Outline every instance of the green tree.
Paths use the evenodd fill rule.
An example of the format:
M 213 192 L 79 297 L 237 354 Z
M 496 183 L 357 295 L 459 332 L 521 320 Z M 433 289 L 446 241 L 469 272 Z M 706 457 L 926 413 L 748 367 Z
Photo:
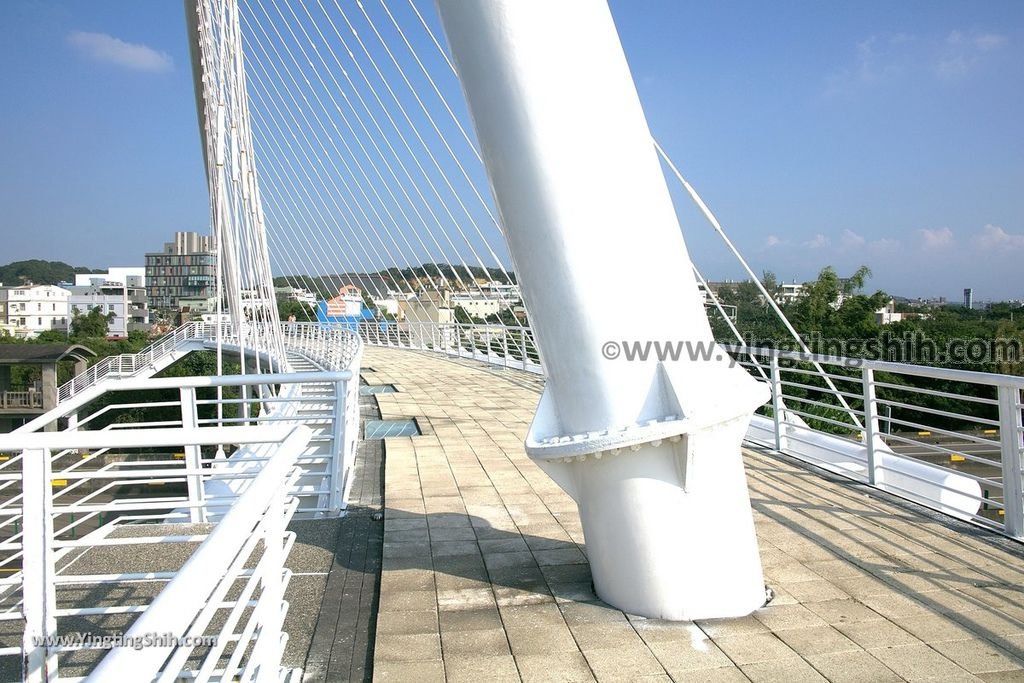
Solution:
M 292 314 L 298 322 L 306 322 L 315 320 L 315 311 L 307 304 L 289 299 L 284 296 L 278 296 L 276 301 L 280 320 L 287 321 Z
M 71 336 L 77 338 L 106 338 L 109 328 L 109 324 L 116 315 L 112 312 L 107 314 L 103 313 L 102 307 L 97 306 L 84 315 L 74 308 L 74 315 L 71 324 Z

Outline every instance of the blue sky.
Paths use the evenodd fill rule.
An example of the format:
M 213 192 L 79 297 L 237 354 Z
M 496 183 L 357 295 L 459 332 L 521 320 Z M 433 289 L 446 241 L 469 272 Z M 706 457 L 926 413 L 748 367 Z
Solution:
M 869 286 L 902 295 L 958 297 L 963 287 L 974 286 L 976 299 L 1024 298 L 1024 133 L 1024 2 L 703 2 L 613 0 L 612 9 L 654 133 L 712 208 L 757 271 L 771 270 L 784 280 L 806 280 L 829 263 L 844 273 L 866 263 L 875 273 Z M 97 267 L 140 264 L 144 252 L 158 249 L 174 230 L 207 230 L 208 212 L 181 4 L 177 2 L 0 2 L 4 105 L 0 110 L 5 149 L 0 167 L 0 262 L 41 257 Z M 709 279 L 738 278 L 743 274 L 680 194 L 680 217 L 693 258 Z

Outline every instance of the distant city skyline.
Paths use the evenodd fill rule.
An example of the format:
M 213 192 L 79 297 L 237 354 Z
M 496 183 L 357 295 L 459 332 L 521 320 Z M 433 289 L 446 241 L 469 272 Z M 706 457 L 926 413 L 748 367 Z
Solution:
M 976 301 L 1024 298 L 1020 264 L 1024 259 L 1024 141 L 1018 121 L 1024 100 L 1024 4 L 1017 2 L 868 2 L 824 5 L 807 0 L 781 4 L 733 1 L 714 4 L 613 0 L 611 6 L 654 134 L 712 208 L 758 274 L 769 269 L 782 281 L 808 281 L 826 264 L 845 275 L 865 263 L 875 273 L 866 288 L 909 297 L 941 296 L 960 302 L 964 287 L 973 287 Z M 138 265 L 176 231 L 208 231 L 209 211 L 181 4 L 12 0 L 0 6 L 4 88 L 10 104 L 0 114 L 7 138 L 0 178 L 4 262 L 37 258 L 93 267 Z M 708 279 L 742 279 L 744 274 L 681 194 L 674 190 L 691 257 Z

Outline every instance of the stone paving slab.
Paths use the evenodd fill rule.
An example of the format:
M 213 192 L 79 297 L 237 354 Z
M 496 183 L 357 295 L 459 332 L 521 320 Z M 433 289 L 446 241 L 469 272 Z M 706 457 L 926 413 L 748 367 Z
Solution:
M 388 439 L 385 446 L 385 535 L 373 677 L 377 681 L 904 681 L 1024 681 L 1024 552 L 1013 544 L 832 477 L 806 469 L 784 457 L 747 450 L 745 461 L 765 575 L 777 593 L 773 603 L 742 619 L 674 623 L 629 616 L 601 602 L 593 593 L 576 504 L 527 458 L 521 446 L 543 384 L 536 376 L 400 350 L 367 348 L 365 382 L 399 384 L 400 393 L 376 395 L 383 419 L 415 418 L 423 435 Z

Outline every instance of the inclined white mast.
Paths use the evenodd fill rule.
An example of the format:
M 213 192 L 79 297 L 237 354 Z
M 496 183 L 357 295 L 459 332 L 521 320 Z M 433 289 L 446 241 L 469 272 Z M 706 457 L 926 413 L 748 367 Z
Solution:
M 765 603 L 765 591 L 739 445 L 753 410 L 768 399 L 768 392 L 717 348 L 692 274 L 689 258 L 640 102 L 607 5 L 599 0 L 552 2 L 539 0 L 436 0 L 473 120 L 503 227 L 545 367 L 548 382 L 526 442 L 528 454 L 577 500 L 596 589 L 601 599 L 629 613 L 674 620 L 745 615 Z M 616 347 L 632 342 L 681 343 L 697 357 L 666 362 L 611 359 Z M 662 297 L 636 297 L 636 282 Z

